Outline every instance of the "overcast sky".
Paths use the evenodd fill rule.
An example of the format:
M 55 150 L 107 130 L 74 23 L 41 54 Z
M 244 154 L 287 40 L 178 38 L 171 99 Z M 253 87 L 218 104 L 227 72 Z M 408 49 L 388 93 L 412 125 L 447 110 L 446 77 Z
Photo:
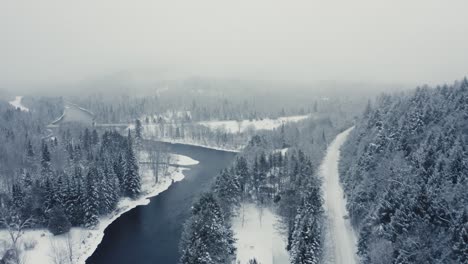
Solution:
M 451 82 L 468 74 L 468 0 L 350 0 L 342 1 L 308 0 L 304 1 L 286 0 L 169 0 L 165 1 L 95 0 L 91 1 L 41 0 L 0 0 L 0 85 L 13 87 L 20 84 L 74 82 L 79 80 L 126 71 L 156 74 L 153 76 L 194 76 L 224 78 L 314 81 L 319 80 L 424 83 Z

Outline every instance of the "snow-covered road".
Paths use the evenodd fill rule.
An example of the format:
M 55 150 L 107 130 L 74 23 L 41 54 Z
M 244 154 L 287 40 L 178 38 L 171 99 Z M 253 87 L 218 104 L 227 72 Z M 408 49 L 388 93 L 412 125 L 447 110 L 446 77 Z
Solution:
M 323 179 L 324 201 L 324 205 L 328 223 L 327 245 L 330 247 L 326 250 L 326 260 L 332 263 L 341 264 L 351 264 L 358 263 L 356 254 L 357 250 L 356 246 L 357 242 L 357 238 L 349 220 L 347 219 L 346 201 L 339 179 L 338 165 L 340 154 L 340 148 L 345 141 L 352 128 L 351 128 L 339 134 L 329 146 L 325 157 L 320 167 L 320 174 Z

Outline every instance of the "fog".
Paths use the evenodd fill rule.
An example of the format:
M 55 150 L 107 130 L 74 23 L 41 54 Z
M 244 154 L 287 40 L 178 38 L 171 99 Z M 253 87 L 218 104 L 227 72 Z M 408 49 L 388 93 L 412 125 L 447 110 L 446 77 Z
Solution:
M 86 1 L 20 1 L 0 0 L 0 89 L 15 89 L 21 87 L 41 87 L 84 82 L 97 79 L 115 78 L 127 74 L 138 80 L 158 80 L 197 77 L 205 78 L 308 82 L 323 81 L 422 84 L 433 84 L 451 82 L 468 74 L 468 21 L 466 17 L 467 1 L 404 0 L 314 1 L 282 1 L 268 0 L 126 1 L 120 0 Z

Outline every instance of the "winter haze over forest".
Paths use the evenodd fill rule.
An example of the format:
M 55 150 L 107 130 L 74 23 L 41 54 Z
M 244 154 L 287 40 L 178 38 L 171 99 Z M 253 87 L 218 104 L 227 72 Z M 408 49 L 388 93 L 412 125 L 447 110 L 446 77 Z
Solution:
M 203 0 L 194 2 L 176 1 L 140 1 L 136 3 L 121 0 L 85 1 L 66 3 L 62 1 L 45 0 L 41 1 L 2 1 L 0 12 L 0 30 L 2 37 L 0 83 L 10 89 L 32 87 L 60 86 L 96 80 L 135 78 L 137 81 L 181 78 L 196 76 L 211 78 L 267 80 L 310 81 L 326 80 L 419 85 L 424 83 L 438 84 L 457 79 L 466 74 L 468 61 L 465 49 L 468 43 L 467 31 L 468 27 L 464 17 L 467 1 L 457 0 L 446 2 L 435 0 L 396 1 L 370 0 L 324 2 L 320 1 L 300 1 L 290 2 L 261 0 L 249 1 L 223 1 Z
M 397 264 L 468 263 L 468 37 L 467 2 L 430 0 L 282 1 L 260 0 L 138 1 L 108 0 L 67 2 L 55 0 L 29 1 L 0 1 L 0 264 L 356 264 Z

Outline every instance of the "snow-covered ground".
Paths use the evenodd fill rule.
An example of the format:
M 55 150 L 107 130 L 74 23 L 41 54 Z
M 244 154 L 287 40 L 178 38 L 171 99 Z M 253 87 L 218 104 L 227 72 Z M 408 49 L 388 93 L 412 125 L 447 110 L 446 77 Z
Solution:
M 288 148 L 284 148 L 280 149 L 275 149 L 273 152 L 274 154 L 281 153 L 282 156 L 285 156 L 286 152 L 290 149 Z
M 325 259 L 328 263 L 347 264 L 351 264 L 358 263 L 356 254 L 357 250 L 357 238 L 349 220 L 347 219 L 346 200 L 339 179 L 338 165 L 340 154 L 340 148 L 345 141 L 352 128 L 351 128 L 339 134 L 329 146 L 325 157 L 320 167 L 319 172 L 323 179 L 324 201 L 324 206 L 328 223 Z
M 272 130 L 279 127 L 283 124 L 290 122 L 297 122 L 305 119 L 309 117 L 309 115 L 300 115 L 296 116 L 281 117 L 276 119 L 268 119 L 268 118 L 260 120 L 246 120 L 238 121 L 234 120 L 218 121 L 209 121 L 199 122 L 199 124 L 208 127 L 213 130 L 220 129 L 224 130 L 230 133 L 240 133 L 244 132 L 249 129 L 258 130 Z
M 75 264 L 84 264 L 87 258 L 91 256 L 103 239 L 105 228 L 123 214 L 138 206 L 149 204 L 151 198 L 168 189 L 173 182 L 181 181 L 184 178 L 183 171 L 188 168 L 176 167 L 170 167 L 166 175 L 160 176 L 157 184 L 154 184 L 153 173 L 148 169 L 142 169 L 141 173 L 142 179 L 142 191 L 143 195 L 138 200 L 132 200 L 128 198 L 122 199 L 119 203 L 117 208 L 113 214 L 101 217 L 99 225 L 96 229 L 74 228 L 67 234 L 54 236 L 46 229 L 34 230 L 29 230 L 24 233 L 19 242 L 22 251 L 21 256 L 24 264 L 47 264 L 52 263 Z M 182 155 L 171 155 L 171 164 L 183 165 L 185 166 L 198 164 L 198 161 Z M 0 255 L 4 252 L 10 239 L 7 230 L 0 230 Z M 25 249 L 28 245 L 34 245 L 33 249 Z
M 243 146 L 235 149 L 236 148 L 217 146 L 215 146 L 205 142 L 200 142 L 192 140 L 188 138 L 182 139 L 159 138 L 158 138 L 157 140 L 162 142 L 175 143 L 184 144 L 186 145 L 197 146 L 205 148 L 217 150 L 221 151 L 234 152 L 240 152 L 243 148 Z
M 190 166 L 199 164 L 199 161 L 193 159 L 187 156 L 176 154 L 170 154 L 167 163 L 174 165 L 185 166 Z M 151 162 L 151 159 L 146 151 L 140 151 L 138 155 L 138 160 L 140 163 L 146 163 Z
M 22 111 L 28 112 L 29 110 L 30 109 L 26 107 L 21 103 L 23 96 L 16 96 L 14 100 L 9 102 L 10 104 L 16 108 L 18 108 Z
M 200 162 L 187 156 L 176 154 L 172 154 L 171 157 L 171 163 L 173 163 L 182 166 L 189 166 L 196 165 Z
M 268 208 L 260 208 L 252 203 L 243 203 L 238 215 L 234 217 L 232 225 L 235 236 L 237 240 L 236 245 L 237 250 L 236 263 L 247 264 L 249 260 L 255 258 L 259 264 L 289 264 L 289 256 L 286 250 L 286 237 L 284 233 L 280 231 L 280 226 L 279 217 Z

